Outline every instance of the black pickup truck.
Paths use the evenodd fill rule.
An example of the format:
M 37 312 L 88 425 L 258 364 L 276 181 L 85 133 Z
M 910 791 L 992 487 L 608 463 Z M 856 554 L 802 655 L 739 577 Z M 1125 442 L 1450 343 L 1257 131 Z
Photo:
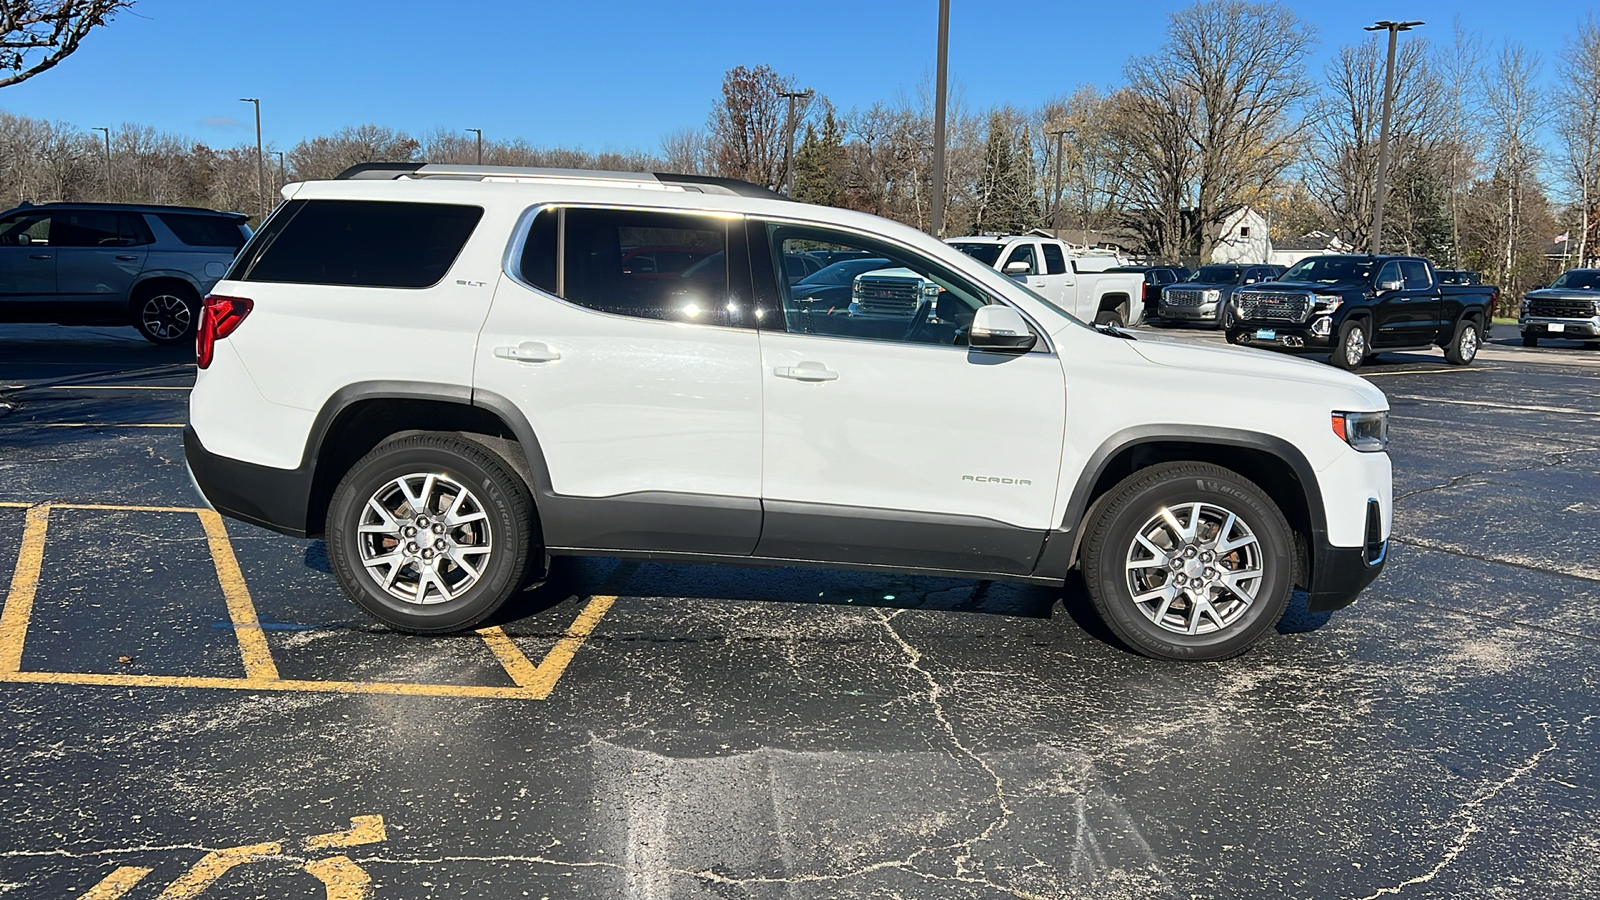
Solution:
M 1235 293 L 1224 315 L 1229 343 L 1279 348 L 1327 350 L 1331 364 L 1353 370 L 1380 351 L 1443 348 L 1447 361 L 1458 366 L 1471 363 L 1483 341 L 1499 289 L 1493 285 L 1442 285 L 1428 260 L 1415 256 L 1325 255 L 1303 259 L 1275 281 L 1253 285 Z

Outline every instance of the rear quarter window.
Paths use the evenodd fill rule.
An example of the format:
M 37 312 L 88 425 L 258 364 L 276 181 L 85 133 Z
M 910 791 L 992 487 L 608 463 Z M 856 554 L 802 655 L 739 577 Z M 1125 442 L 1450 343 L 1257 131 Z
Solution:
M 396 288 L 425 288 L 436 284 L 445 277 L 484 213 L 481 207 L 449 204 L 339 200 L 307 200 L 296 209 L 284 209 L 263 231 L 261 246 L 251 251 L 236 278 L 244 281 Z
M 246 234 L 237 220 L 220 216 L 176 213 L 161 213 L 157 216 L 183 244 L 196 247 L 225 248 L 235 252 L 245 245 Z

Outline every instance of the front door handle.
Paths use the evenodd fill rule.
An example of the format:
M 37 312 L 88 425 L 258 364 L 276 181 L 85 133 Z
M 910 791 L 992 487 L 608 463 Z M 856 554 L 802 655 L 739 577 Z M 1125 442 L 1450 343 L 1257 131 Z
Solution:
M 555 361 L 561 359 L 561 354 L 544 343 L 535 341 L 525 341 L 513 347 L 496 347 L 493 354 L 497 358 L 512 360 L 521 363 L 539 363 Z
M 53 258 L 51 254 L 31 254 L 28 258 L 35 260 L 49 260 Z
M 1033 286 L 1038 287 L 1044 287 L 1045 283 L 1043 280 L 1033 281 Z
M 804 361 L 792 367 L 775 367 L 774 374 L 778 377 L 807 382 L 820 382 L 837 380 L 839 373 L 829 370 L 821 363 L 809 361 Z
M 114 257 L 117 261 L 136 261 L 140 258 L 135 255 L 118 255 Z

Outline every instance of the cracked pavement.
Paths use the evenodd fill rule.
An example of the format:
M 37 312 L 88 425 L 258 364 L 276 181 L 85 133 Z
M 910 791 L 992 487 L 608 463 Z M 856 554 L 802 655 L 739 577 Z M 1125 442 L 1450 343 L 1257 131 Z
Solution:
M 1144 660 L 1112 644 L 1075 580 L 1064 589 L 802 569 L 741 569 L 570 559 L 503 617 L 503 630 L 535 661 L 560 640 L 588 596 L 618 596 L 545 701 L 0 682 L 0 898 L 79 898 L 120 866 L 152 870 L 122 897 L 151 900 L 211 852 L 335 831 L 357 816 L 383 816 L 385 839 L 344 852 L 371 877 L 371 898 L 798 898 L 1600 897 L 1600 674 L 1600 467 L 1600 353 L 1569 348 L 1508 348 L 1504 332 L 1476 367 L 1455 370 L 1434 354 L 1395 354 L 1362 371 L 1392 396 L 1397 528 L 1387 570 L 1354 607 L 1326 618 L 1294 610 L 1259 648 L 1222 664 L 1175 665 Z M 0 501 L 193 506 L 177 429 L 135 427 L 183 422 L 184 391 L 109 389 L 187 385 L 186 354 L 150 348 L 129 330 L 0 325 Z M 239 655 L 204 535 L 192 519 L 151 512 L 71 510 L 53 514 L 22 669 L 238 676 Z M 374 627 L 338 593 L 320 546 L 230 522 L 227 528 L 274 660 L 286 678 L 498 684 L 507 677 L 482 639 L 401 637 Z M 331 897 L 292 852 L 231 868 L 197 899 Z M 25 510 L 0 507 L 0 581 L 15 565 Z

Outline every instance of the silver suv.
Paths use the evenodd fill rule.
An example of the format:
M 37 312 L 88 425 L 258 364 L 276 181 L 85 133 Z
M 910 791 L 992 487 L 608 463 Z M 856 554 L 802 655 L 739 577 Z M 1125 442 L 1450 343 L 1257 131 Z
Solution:
M 193 342 L 205 294 L 226 272 L 232 259 L 250 236 L 244 215 L 189 207 L 88 203 L 53 203 L 37 205 L 25 204 L 0 215 L 0 321 L 131 325 L 156 344 Z

